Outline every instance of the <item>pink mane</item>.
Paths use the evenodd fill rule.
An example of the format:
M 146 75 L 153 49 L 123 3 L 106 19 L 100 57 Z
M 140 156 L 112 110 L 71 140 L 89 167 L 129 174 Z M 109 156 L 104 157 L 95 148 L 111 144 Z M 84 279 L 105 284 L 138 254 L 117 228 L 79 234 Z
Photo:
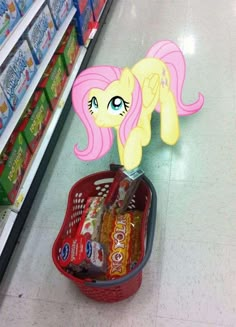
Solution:
M 86 129 L 88 140 L 88 144 L 86 150 L 79 150 L 77 145 L 75 145 L 74 150 L 77 157 L 82 160 L 95 160 L 105 155 L 110 149 L 113 143 L 113 133 L 111 128 L 101 128 L 96 125 L 88 109 L 88 94 L 92 88 L 98 88 L 104 90 L 113 82 L 120 79 L 122 70 L 118 68 L 110 66 L 101 66 L 97 67 L 91 67 L 82 72 L 77 78 L 74 83 L 72 91 L 72 101 L 74 109 L 77 114 L 82 121 Z M 142 107 L 142 98 L 140 86 L 137 80 L 135 80 L 135 87 L 132 96 L 131 106 L 120 127 L 119 132 L 120 139 L 123 145 L 125 144 L 130 132 L 138 123 Z
M 204 103 L 204 96 L 200 93 L 197 101 L 192 104 L 188 105 L 183 104 L 182 97 L 182 93 L 184 81 L 185 80 L 186 68 L 184 56 L 178 46 L 174 43 L 170 41 L 162 41 L 153 45 L 147 54 L 147 57 L 157 58 L 162 61 L 166 64 L 169 70 L 171 78 L 171 84 L 170 88 L 174 94 L 177 104 L 177 111 L 180 116 L 190 115 L 195 113 L 201 109 Z M 155 109 L 158 111 L 161 111 L 159 106 Z

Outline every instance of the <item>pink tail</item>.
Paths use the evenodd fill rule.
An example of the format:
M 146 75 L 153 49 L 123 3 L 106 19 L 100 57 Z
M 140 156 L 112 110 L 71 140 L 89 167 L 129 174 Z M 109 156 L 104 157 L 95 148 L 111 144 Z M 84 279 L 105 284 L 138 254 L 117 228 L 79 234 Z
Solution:
M 157 58 L 162 61 L 166 64 L 169 70 L 171 78 L 171 90 L 176 98 L 178 115 L 183 116 L 190 115 L 199 111 L 202 107 L 204 103 L 204 99 L 203 95 L 199 92 L 199 97 L 197 101 L 192 104 L 188 105 L 183 104 L 182 98 L 182 94 L 183 86 L 185 78 L 186 70 L 185 59 L 181 51 L 178 46 L 174 43 L 170 41 L 161 41 L 152 46 L 152 48 L 147 52 L 147 57 Z M 159 105 L 157 109 L 157 111 L 160 111 Z

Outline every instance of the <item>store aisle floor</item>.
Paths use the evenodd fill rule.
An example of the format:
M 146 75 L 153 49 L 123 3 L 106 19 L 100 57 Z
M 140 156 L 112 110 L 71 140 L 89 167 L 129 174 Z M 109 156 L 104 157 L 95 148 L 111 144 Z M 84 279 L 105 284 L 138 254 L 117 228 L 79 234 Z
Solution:
M 63 220 L 69 191 L 74 182 L 86 175 L 108 168 L 110 162 L 118 161 L 116 145 L 102 160 L 90 163 L 81 162 L 73 155 L 73 145 L 79 141 L 86 145 L 85 131 L 77 116 L 71 111 L 55 150 L 19 241 L 0 288 L 0 327 L 19 327 L 40 326 L 45 327 L 109 327 L 124 326 L 175 327 L 236 326 L 236 145 L 236 99 L 236 5 L 234 0 L 219 1 L 207 0 L 202 2 L 195 0 L 169 0 L 163 1 L 122 0 L 114 1 L 105 25 L 88 66 L 107 64 L 122 67 L 131 66 L 144 57 L 148 49 L 158 40 L 170 39 L 178 44 L 185 53 L 187 67 L 183 98 L 185 103 L 196 101 L 199 91 L 205 95 L 205 104 L 202 111 L 193 116 L 181 118 L 181 139 L 175 147 L 169 147 L 160 140 L 159 115 L 154 114 L 152 124 L 153 132 L 151 144 L 144 150 L 143 169 L 154 184 L 158 194 L 157 224 L 155 242 L 151 258 L 144 270 L 143 283 L 138 293 L 128 300 L 111 305 L 93 302 L 82 295 L 78 289 L 55 269 L 51 257 L 51 247 Z

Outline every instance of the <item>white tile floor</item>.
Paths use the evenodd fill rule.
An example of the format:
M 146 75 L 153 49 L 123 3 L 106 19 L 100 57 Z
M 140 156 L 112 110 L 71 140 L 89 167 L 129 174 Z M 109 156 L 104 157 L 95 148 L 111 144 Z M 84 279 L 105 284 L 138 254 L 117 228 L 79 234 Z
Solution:
M 147 176 L 151 178 L 158 193 L 158 205 L 156 237 L 151 259 L 145 269 L 142 287 L 136 295 L 126 301 L 112 305 L 93 302 L 81 294 L 70 281 L 61 276 L 52 264 L 51 247 L 63 219 L 69 190 L 75 181 L 85 175 L 107 168 L 110 162 L 118 160 L 116 147 L 102 159 L 93 163 L 82 163 L 74 157 L 72 150 L 78 139 L 84 139 L 84 129 L 75 114 L 71 111 L 54 153 L 18 244 L 0 288 L 0 326 L 18 327 L 39 326 L 101 327 L 114 326 L 183 327 L 236 326 L 236 201 L 236 148 L 235 144 L 236 134 L 236 41 L 236 3 L 232 0 L 219 1 L 211 0 L 168 0 L 164 1 L 121 0 L 114 2 L 89 65 L 109 64 L 122 67 L 131 66 L 145 55 L 150 46 L 158 40 L 167 39 L 175 41 L 184 50 L 187 64 L 187 73 L 183 97 L 186 102 L 194 101 L 199 90 L 205 95 L 205 107 L 199 114 L 181 119 L 182 138 L 173 149 L 162 143 L 159 136 L 159 115 L 153 115 L 153 135 L 151 143 L 144 151 L 143 167 Z M 191 52 L 188 46 L 189 40 L 194 44 Z

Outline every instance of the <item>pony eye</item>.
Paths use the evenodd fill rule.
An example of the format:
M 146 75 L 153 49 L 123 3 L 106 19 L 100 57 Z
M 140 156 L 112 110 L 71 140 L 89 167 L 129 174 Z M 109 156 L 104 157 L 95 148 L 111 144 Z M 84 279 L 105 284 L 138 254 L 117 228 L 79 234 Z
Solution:
M 92 113 L 98 109 L 98 102 L 96 97 L 92 97 L 92 99 L 88 102 L 88 106 L 91 113 Z
M 108 112 L 112 114 L 117 115 L 119 114 L 122 115 L 126 112 L 129 107 L 127 102 L 122 98 L 118 96 L 115 96 L 109 101 L 108 106 Z

